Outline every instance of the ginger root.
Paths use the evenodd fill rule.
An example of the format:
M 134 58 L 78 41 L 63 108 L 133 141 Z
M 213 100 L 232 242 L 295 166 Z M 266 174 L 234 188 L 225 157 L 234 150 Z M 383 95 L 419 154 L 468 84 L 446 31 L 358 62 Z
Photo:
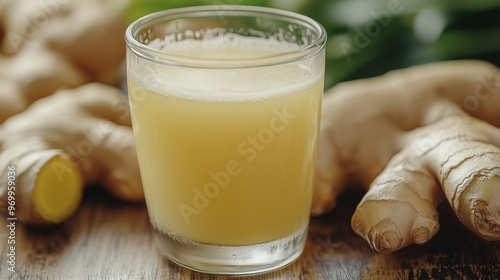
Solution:
M 111 6 L 108 2 L 100 0 L 76 1 L 40 1 L 34 2 L 30 0 L 2 0 L 7 2 L 2 5 L 3 10 L 0 14 L 0 26 L 3 26 L 4 36 L 0 46 L 3 54 L 10 56 L 15 55 L 32 44 L 37 44 L 52 50 L 63 56 L 94 81 L 115 85 L 119 83 L 121 78 L 120 71 L 125 53 L 125 43 L 123 37 L 127 25 L 119 10 Z
M 35 3 L 29 0 L 2 0 L 0 4 L 0 66 L 0 124 L 12 115 L 22 112 L 33 102 L 64 88 L 74 88 L 89 82 L 101 82 L 112 85 L 117 85 L 122 82 L 122 70 L 125 53 L 125 46 L 123 35 L 127 25 L 122 18 L 120 11 L 111 7 L 104 1 L 97 0 L 81 1 L 39 1 Z
M 73 88 L 88 82 L 87 76 L 63 56 L 58 53 L 42 47 L 36 44 L 32 44 L 21 51 L 16 55 L 8 57 L 0 57 L 0 84 L 5 85 L 0 88 L 0 124 L 9 117 L 22 111 L 26 108 L 33 102 L 37 100 L 50 95 L 62 88 Z
M 87 84 L 95 81 L 113 85 L 121 84 L 125 46 L 123 35 L 127 25 L 122 18 L 119 9 L 109 6 L 109 2 L 101 0 L 77 1 L 57 1 L 1 0 L 0 5 L 0 99 L 0 169 L 5 171 L 0 175 L 0 210 L 8 211 L 8 181 L 6 177 L 10 167 L 16 171 L 16 216 L 20 221 L 30 224 L 47 224 L 63 222 L 78 208 L 84 186 L 90 182 L 101 182 L 112 193 L 118 197 L 133 201 L 143 201 L 143 196 L 127 106 L 119 90 L 102 84 Z
M 80 202 L 83 186 L 90 182 L 102 182 L 109 192 L 120 198 L 131 201 L 142 201 L 144 197 L 141 183 L 129 113 L 126 101 L 120 91 L 114 87 L 93 83 L 70 90 L 63 90 L 35 102 L 22 113 L 12 116 L 0 126 L 0 170 L 6 170 L 0 174 L 0 209 L 6 212 L 8 207 L 7 196 L 8 191 L 7 169 L 14 167 L 16 174 L 16 189 L 15 193 L 16 207 L 16 216 L 20 221 L 30 224 L 48 224 L 62 222 L 73 214 Z
M 485 240 L 500 240 L 500 128 L 500 70 L 489 63 L 477 61 L 454 61 L 430 64 L 394 71 L 379 77 L 342 83 L 327 91 L 324 99 L 317 166 L 315 191 L 313 200 L 312 213 L 318 215 L 334 208 L 336 196 L 350 186 L 363 186 L 367 192 L 357 207 L 352 219 L 352 227 L 354 231 L 368 241 L 375 252 L 389 253 L 412 244 L 423 244 L 435 235 L 439 228 L 437 205 L 446 198 L 462 223 L 472 231 Z

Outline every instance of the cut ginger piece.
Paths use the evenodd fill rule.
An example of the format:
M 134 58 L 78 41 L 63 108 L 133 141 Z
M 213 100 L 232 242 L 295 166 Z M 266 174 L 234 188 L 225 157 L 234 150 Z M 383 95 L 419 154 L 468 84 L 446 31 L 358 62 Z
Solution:
M 75 212 L 80 202 L 84 185 L 91 183 L 99 183 L 114 196 L 129 201 L 143 201 L 144 199 L 129 111 L 125 96 L 116 88 L 96 83 L 92 83 L 73 89 L 61 90 L 50 96 L 41 99 L 33 103 L 24 111 L 9 118 L 0 125 L 0 170 L 7 170 L 10 166 L 15 166 L 16 184 L 15 196 L 16 206 L 16 217 L 21 221 L 28 224 L 51 224 L 63 222 Z M 0 210 L 6 212 L 8 208 L 8 183 L 6 171 L 0 174 Z
M 47 162 L 38 172 L 33 191 L 33 200 L 35 208 L 42 218 L 50 222 L 59 223 L 70 217 L 76 210 L 82 196 L 82 191 L 83 179 L 79 171 L 75 166 L 74 161 L 67 157 L 60 155 L 56 155 Z

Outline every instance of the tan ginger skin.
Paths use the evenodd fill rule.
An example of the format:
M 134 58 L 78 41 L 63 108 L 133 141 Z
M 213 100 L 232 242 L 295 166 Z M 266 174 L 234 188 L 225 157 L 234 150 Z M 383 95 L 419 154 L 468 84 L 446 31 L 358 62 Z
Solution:
M 2 53 L 8 56 L 14 55 L 33 44 L 41 45 L 64 56 L 93 81 L 109 84 L 115 84 L 120 82 L 120 71 L 125 53 L 125 43 L 123 38 L 127 25 L 121 14 L 120 10 L 112 6 L 109 1 L 101 0 L 44 1 L 20 0 L 1 0 L 6 2 L 0 5 L 0 23 L 4 30 L 4 38 L 0 42 L 0 49 Z
M 121 82 L 125 46 L 123 35 L 127 25 L 121 17 L 120 11 L 107 5 L 106 1 L 97 0 L 81 1 L 43 1 L 19 0 L 1 0 L 0 6 L 0 124 L 9 117 L 26 109 L 32 102 L 52 94 L 60 89 L 77 87 L 91 81 L 115 85 Z
M 30 224 L 49 224 L 63 222 L 76 211 L 80 201 L 83 187 L 90 182 L 101 182 L 111 193 L 120 198 L 131 201 L 143 201 L 144 197 L 137 160 L 134 140 L 127 103 L 119 90 L 114 87 L 93 83 L 70 90 L 63 90 L 33 103 L 27 110 L 10 118 L 0 126 L 0 170 L 8 170 L 9 165 L 15 167 L 16 187 L 15 191 L 16 207 L 16 216 L 20 221 Z M 7 171 L 0 174 L 0 209 L 5 212 L 8 207 L 7 200 L 8 186 Z
M 368 241 L 375 252 L 389 253 L 412 244 L 423 244 L 436 234 L 439 228 L 437 205 L 446 198 L 462 223 L 485 240 L 500 240 L 500 128 L 500 70 L 489 63 L 477 61 L 456 61 L 430 64 L 391 72 L 379 77 L 342 83 L 327 91 L 324 98 L 315 187 L 312 210 L 315 215 L 324 213 L 334 208 L 336 196 L 348 186 L 361 185 L 367 189 L 352 218 L 352 227 L 354 231 Z
M 37 100 L 50 95 L 62 88 L 73 88 L 89 82 L 88 77 L 67 59 L 59 53 L 43 47 L 37 44 L 32 44 L 22 50 L 16 55 L 7 57 L 0 57 L 0 124 L 11 116 L 23 111 L 33 102 Z

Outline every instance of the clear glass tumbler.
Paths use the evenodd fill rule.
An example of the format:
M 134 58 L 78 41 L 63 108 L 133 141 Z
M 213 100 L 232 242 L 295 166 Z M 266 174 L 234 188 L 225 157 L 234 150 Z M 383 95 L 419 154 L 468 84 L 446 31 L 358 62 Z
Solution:
M 226 6 L 204 6 L 167 10 L 148 15 L 131 24 L 126 33 L 129 98 L 140 166 L 148 211 L 156 241 L 162 253 L 173 262 L 197 271 L 221 274 L 248 274 L 261 273 L 281 267 L 295 260 L 303 250 L 307 236 L 323 89 L 326 34 L 321 25 L 306 16 L 280 10 L 260 7 Z

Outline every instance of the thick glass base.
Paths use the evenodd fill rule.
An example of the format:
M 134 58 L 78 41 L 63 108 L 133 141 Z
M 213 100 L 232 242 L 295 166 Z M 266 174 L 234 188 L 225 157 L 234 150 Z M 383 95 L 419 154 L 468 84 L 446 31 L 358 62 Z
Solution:
M 189 269 L 201 272 L 215 274 L 240 275 L 246 275 L 263 273 L 277 269 L 286 265 L 292 262 L 299 257 L 305 246 L 307 234 L 307 223 L 304 227 L 287 237 L 269 242 L 252 245 L 240 246 L 223 246 L 206 244 L 195 242 L 181 238 L 171 233 L 166 232 L 153 228 L 156 243 L 159 247 L 162 254 L 172 261 Z

